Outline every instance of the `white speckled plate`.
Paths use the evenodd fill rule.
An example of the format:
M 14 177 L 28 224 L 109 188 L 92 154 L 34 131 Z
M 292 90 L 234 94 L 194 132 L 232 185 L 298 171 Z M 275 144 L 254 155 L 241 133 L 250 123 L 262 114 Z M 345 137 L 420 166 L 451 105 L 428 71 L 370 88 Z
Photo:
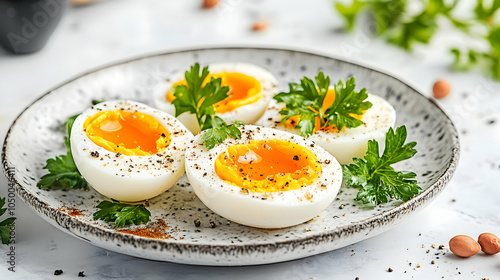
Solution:
M 451 178 L 458 162 L 459 144 L 457 133 L 451 121 L 437 105 L 403 82 L 386 74 L 344 61 L 321 55 L 292 50 L 247 48 L 213 48 L 179 51 L 146 57 L 108 67 L 83 75 L 48 92 L 26 109 L 11 126 L 3 146 L 2 163 L 7 176 L 17 183 L 17 192 L 23 201 L 48 222 L 68 233 L 93 244 L 113 251 L 149 259 L 204 265 L 246 265 L 272 263 L 300 258 L 336 249 L 381 233 L 391 228 L 428 204 L 440 193 Z M 335 81 L 355 75 L 358 88 L 366 87 L 368 91 L 386 98 L 397 110 L 397 125 L 406 124 L 410 141 L 418 141 L 416 157 L 400 165 L 402 169 L 416 172 L 423 191 L 406 203 L 396 202 L 373 208 L 354 201 L 357 189 L 343 187 L 338 197 L 319 217 L 305 224 L 278 230 L 263 230 L 232 223 L 209 210 L 198 200 L 184 177 L 174 187 L 148 203 L 152 216 L 150 224 L 164 231 L 165 237 L 160 239 L 148 238 L 118 231 L 92 219 L 95 207 L 104 198 L 93 190 L 40 190 L 35 185 L 45 171 L 42 167 L 47 159 L 64 153 L 63 133 L 57 129 L 68 117 L 82 111 L 89 106 L 91 100 L 130 99 L 150 104 L 154 88 L 169 75 L 184 69 L 197 61 L 205 65 L 212 62 L 231 61 L 254 63 L 268 69 L 277 77 L 279 90 L 286 90 L 288 82 L 297 81 L 304 75 L 312 76 L 322 69 Z M 200 219 L 201 226 L 195 227 L 195 219 Z M 167 227 L 163 227 L 156 220 L 161 219 Z

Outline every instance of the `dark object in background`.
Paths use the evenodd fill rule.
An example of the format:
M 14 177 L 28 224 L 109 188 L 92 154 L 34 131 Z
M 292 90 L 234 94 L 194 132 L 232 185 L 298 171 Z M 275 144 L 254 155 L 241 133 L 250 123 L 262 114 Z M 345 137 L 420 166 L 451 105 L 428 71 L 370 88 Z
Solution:
M 64 11 L 67 0 L 0 0 L 0 44 L 6 49 L 16 54 L 36 52 L 44 47 L 47 41 L 59 22 Z

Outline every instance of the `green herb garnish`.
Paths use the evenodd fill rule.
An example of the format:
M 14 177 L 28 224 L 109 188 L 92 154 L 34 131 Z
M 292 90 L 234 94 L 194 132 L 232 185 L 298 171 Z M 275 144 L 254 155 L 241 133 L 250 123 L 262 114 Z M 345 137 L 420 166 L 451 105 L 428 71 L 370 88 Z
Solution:
M 241 137 L 241 133 L 238 127 L 244 124 L 241 122 L 236 122 L 230 125 L 226 124 L 224 120 L 215 115 L 216 111 L 213 105 L 218 102 L 228 98 L 229 87 L 225 86 L 221 88 L 221 79 L 211 77 L 209 81 L 204 85 L 203 84 L 209 73 L 208 67 L 204 67 L 200 74 L 200 65 L 197 63 L 189 68 L 191 69 L 185 72 L 185 78 L 188 85 L 181 85 L 173 87 L 173 93 L 175 98 L 172 102 L 176 110 L 176 117 L 186 112 L 194 114 L 202 131 L 207 130 L 202 139 L 208 149 L 212 149 L 215 145 L 223 142 L 228 136 L 239 139 Z
M 14 226 L 15 221 L 16 217 L 10 217 L 0 222 L 0 235 L 2 244 L 3 244 L 7 245 L 11 243 L 11 232 Z M 7 210 L 7 208 L 2 208 L 5 204 L 6 199 L 4 198 L 0 198 L 0 216 L 2 216 Z
M 355 163 L 343 166 L 343 176 L 347 186 L 361 187 L 356 198 L 364 203 L 379 204 L 386 203 L 391 199 L 400 199 L 406 202 L 420 192 L 421 189 L 415 180 L 416 174 L 412 172 L 395 171 L 390 165 L 410 158 L 418 152 L 414 148 L 417 142 L 412 142 L 405 144 L 407 133 L 406 127 L 404 125 L 397 128 L 395 133 L 391 127 L 386 135 L 385 144 L 385 149 L 381 157 L 379 155 L 379 148 L 377 140 L 370 140 L 368 143 L 368 149 L 364 159 L 356 158 L 352 159 Z
M 283 116 L 282 121 L 284 125 L 291 117 L 300 116 L 296 129 L 300 129 L 302 137 L 310 137 L 313 133 L 318 118 L 321 129 L 329 126 L 334 126 L 339 130 L 345 127 L 352 128 L 360 126 L 363 122 L 350 114 L 361 115 L 373 105 L 370 102 L 365 100 L 368 96 L 365 88 L 358 92 L 355 91 L 355 78 L 352 77 L 347 80 L 345 86 L 342 80 L 335 85 L 335 100 L 324 112 L 322 107 L 330 85 L 330 78 L 321 72 L 315 78 L 316 84 L 310 79 L 306 77 L 302 79 L 300 84 L 294 83 L 289 83 L 289 92 L 281 92 L 273 98 L 280 103 L 285 103 L 285 107 L 279 113 Z
M 70 140 L 71 131 L 74 121 L 80 114 L 70 117 L 62 126 L 67 130 L 67 135 L 65 139 L 65 145 L 67 149 L 67 154 L 58 156 L 52 159 L 48 159 L 45 166 L 43 168 L 48 170 L 50 172 L 42 176 L 37 184 L 38 188 L 52 187 L 50 186 L 68 188 L 83 188 L 87 187 L 87 183 L 76 167 L 71 151 Z
M 335 3 L 336 10 L 343 16 L 347 30 L 355 30 L 357 18 L 363 15 L 368 16 L 374 34 L 383 38 L 389 42 L 410 51 L 418 44 L 428 44 L 433 38 L 443 23 L 455 27 L 456 34 L 466 36 L 462 41 L 466 42 L 474 40 L 482 43 L 487 47 L 478 49 L 461 45 L 449 49 L 454 56 L 453 68 L 457 70 L 470 70 L 474 68 L 480 68 L 495 79 L 500 80 L 500 24 L 498 20 L 498 12 L 500 8 L 500 0 L 485 1 L 481 0 L 476 0 L 473 12 L 464 17 L 456 17 L 459 0 L 449 1 L 442 0 L 424 1 L 418 1 L 420 5 L 419 10 L 415 10 L 415 5 L 411 5 L 409 0 L 353 0 L 349 3 Z
M 132 205 L 118 202 L 103 201 L 98 205 L 96 206 L 99 210 L 93 214 L 94 220 L 102 220 L 108 223 L 113 222 L 116 228 L 122 228 L 134 224 L 138 225 L 142 223 L 148 223 L 151 213 L 143 204 Z

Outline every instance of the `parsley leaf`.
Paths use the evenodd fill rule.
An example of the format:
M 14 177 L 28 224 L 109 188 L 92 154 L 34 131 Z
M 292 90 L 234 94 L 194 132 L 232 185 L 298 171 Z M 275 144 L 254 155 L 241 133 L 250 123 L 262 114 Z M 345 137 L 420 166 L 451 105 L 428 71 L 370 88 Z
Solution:
M 49 170 L 49 173 L 42 176 L 37 184 L 38 187 L 41 188 L 52 186 L 75 188 L 84 188 L 87 186 L 87 182 L 85 180 L 81 175 L 78 170 L 75 164 L 70 150 L 66 155 L 57 156 L 53 159 L 48 159 L 45 166 L 42 168 Z
M 236 122 L 230 125 L 226 124 L 220 117 L 215 116 L 216 112 L 214 106 L 218 102 L 228 98 L 229 87 L 225 86 L 221 86 L 221 79 L 211 77 L 207 83 L 203 84 L 209 74 L 208 67 L 201 68 L 199 63 L 195 63 L 189 70 L 185 72 L 185 78 L 188 85 L 181 85 L 173 87 L 173 93 L 175 98 L 172 102 L 176 110 L 176 117 L 186 112 L 194 114 L 202 131 L 207 130 L 202 139 L 209 150 L 217 144 L 222 143 L 228 136 L 239 139 L 241 136 L 241 132 L 237 127 L 243 124 L 242 122 Z
M 11 230 L 13 229 L 16 217 L 10 217 L 0 222 L 0 236 L 2 244 L 3 244 L 7 245 L 11 243 Z M 0 198 L 0 216 L 2 216 L 7 210 L 7 208 L 2 208 L 5 204 L 6 199 L 4 198 Z
M 62 124 L 62 128 L 67 132 L 67 134 L 65 138 L 65 145 L 68 150 L 70 150 L 70 137 L 71 131 L 73 124 L 76 119 L 80 114 L 75 114 L 77 115 L 72 116 Z
M 116 228 L 120 228 L 128 226 L 134 224 L 138 225 L 142 223 L 148 223 L 151 213 L 143 204 L 132 205 L 118 202 L 102 201 L 99 205 L 95 206 L 100 210 L 94 213 L 93 216 L 94 220 L 102 220 L 108 223 L 114 222 Z
M 279 113 L 283 116 L 282 121 L 283 125 L 291 118 L 295 116 L 300 116 L 296 129 L 300 129 L 302 136 L 307 137 L 312 136 L 317 120 L 321 128 L 333 126 L 340 130 L 345 127 L 352 128 L 360 126 L 364 122 L 352 116 L 352 114 L 360 115 L 372 106 L 370 102 L 364 100 L 369 96 L 364 88 L 358 92 L 355 91 L 355 77 L 350 77 L 344 85 L 342 80 L 335 85 L 335 100 L 323 113 L 323 104 L 329 89 L 330 83 L 330 77 L 326 76 L 321 70 L 315 78 L 316 83 L 308 77 L 301 79 L 301 84 L 293 83 L 289 83 L 289 92 L 281 92 L 273 98 L 279 103 L 285 103 L 285 107 Z
M 356 158 L 352 159 L 355 163 L 343 166 L 343 175 L 346 185 L 361 188 L 358 193 L 356 199 L 360 200 L 364 203 L 379 204 L 387 203 L 391 199 L 399 199 L 407 201 L 417 194 L 421 189 L 415 180 L 416 174 L 412 172 L 395 171 L 390 165 L 411 158 L 417 151 L 413 148 L 416 146 L 416 142 L 405 143 L 407 135 L 407 131 L 405 126 L 401 126 L 396 129 L 396 133 L 391 127 L 386 135 L 385 145 L 385 149 L 381 157 L 379 155 L 379 148 L 377 140 L 370 140 L 368 143 L 368 149 L 364 159 Z
M 356 22 L 363 15 L 367 16 L 369 21 L 373 26 L 373 34 L 380 36 L 389 42 L 410 51 L 418 44 L 428 44 L 432 40 L 443 23 L 455 27 L 455 31 L 465 36 L 464 42 L 468 39 L 484 43 L 485 45 L 489 44 L 489 48 L 483 48 L 477 49 L 467 48 L 467 44 L 463 44 L 450 50 L 455 59 L 452 65 L 454 70 L 469 71 L 478 68 L 495 79 L 500 80 L 500 38 L 498 21 L 500 8 L 500 0 L 493 0 L 489 1 L 475 0 L 472 12 L 464 18 L 463 13 L 456 12 L 459 0 L 448 1 L 444 0 L 421 1 L 419 8 L 411 4 L 410 0 L 353 0 L 349 3 L 344 2 L 335 4 L 335 8 L 344 19 L 346 30 L 352 31 L 356 26 Z
M 86 188 L 87 184 L 86 180 L 80 174 L 74 162 L 71 151 L 70 142 L 71 129 L 75 120 L 79 115 L 78 113 L 77 115 L 71 116 L 67 121 L 63 123 L 62 127 L 65 127 L 67 134 L 65 140 L 65 145 L 67 149 L 67 153 L 64 155 L 57 156 L 53 159 L 48 159 L 43 169 L 47 169 L 49 173 L 42 176 L 37 184 L 39 188 L 51 187 L 76 188 Z
M 348 30 L 352 30 L 354 28 L 356 17 L 359 12 L 365 5 L 365 3 L 361 1 L 357 0 L 353 0 L 353 1 L 350 6 L 347 5 L 340 2 L 335 3 L 335 7 L 339 13 L 343 16 L 346 22 Z
M 213 148 L 217 144 L 221 143 L 229 136 L 238 139 L 241 137 L 241 131 L 237 128 L 245 123 L 238 121 L 230 125 L 225 125 L 222 119 L 216 116 L 211 120 L 212 128 L 207 130 L 203 136 L 202 139 L 206 146 L 209 150 Z

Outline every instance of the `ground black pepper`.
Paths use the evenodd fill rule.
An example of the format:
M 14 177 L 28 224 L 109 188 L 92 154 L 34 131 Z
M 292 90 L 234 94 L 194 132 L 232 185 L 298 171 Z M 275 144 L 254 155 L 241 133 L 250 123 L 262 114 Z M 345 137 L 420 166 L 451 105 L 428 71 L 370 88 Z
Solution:
M 201 225 L 201 223 L 199 219 L 196 219 L 194 222 L 194 223 L 196 227 L 200 227 Z
M 60 275 L 63 273 L 63 270 L 59 269 L 54 271 L 54 275 L 57 275 L 55 276 Z
M 78 277 L 85 277 L 84 272 L 85 271 L 82 271 L 78 273 Z
M 389 272 L 393 272 L 393 270 L 390 266 L 387 271 Z

